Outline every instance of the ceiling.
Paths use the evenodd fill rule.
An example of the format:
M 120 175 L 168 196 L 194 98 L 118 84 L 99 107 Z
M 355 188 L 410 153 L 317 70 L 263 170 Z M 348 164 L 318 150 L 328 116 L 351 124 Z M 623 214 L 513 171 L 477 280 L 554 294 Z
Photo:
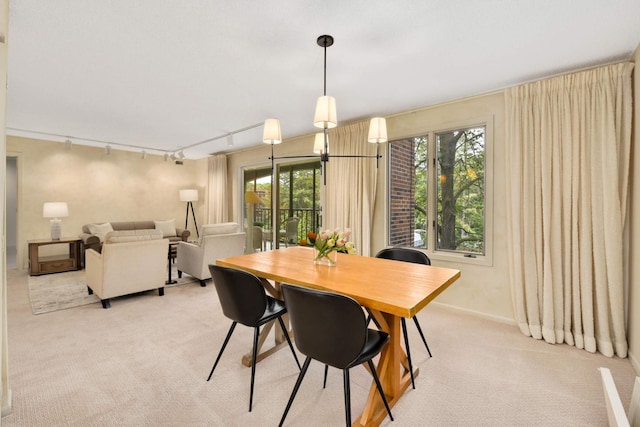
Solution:
M 323 49 L 315 43 L 319 35 L 331 34 L 336 42 L 327 49 L 327 94 L 336 97 L 339 123 L 401 112 L 500 89 L 547 76 L 630 58 L 640 39 L 640 0 L 537 0 L 469 0 L 447 1 L 419 0 L 327 0 L 323 1 L 269 0 L 250 2 L 246 0 L 14 0 L 10 1 L 7 133 L 62 142 L 69 138 L 74 144 L 102 146 L 108 143 L 115 149 L 143 150 L 156 155 L 183 149 L 187 158 L 193 159 L 261 144 L 262 122 L 271 117 L 280 119 L 284 139 L 317 131 L 312 124 L 316 97 L 323 95 Z

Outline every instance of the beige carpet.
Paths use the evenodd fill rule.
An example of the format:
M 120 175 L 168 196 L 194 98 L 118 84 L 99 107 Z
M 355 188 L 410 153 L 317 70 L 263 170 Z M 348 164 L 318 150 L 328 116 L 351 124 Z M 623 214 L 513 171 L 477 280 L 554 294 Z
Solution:
M 151 292 L 114 300 L 108 311 L 96 303 L 34 317 L 28 298 L 26 274 L 8 271 L 9 384 L 13 397 L 13 412 L 2 419 L 2 426 L 277 426 L 298 373 L 290 352 L 281 350 L 258 364 L 253 412 L 248 412 L 250 370 L 239 362 L 251 346 L 252 330 L 238 326 L 210 383 L 205 380 L 230 324 L 221 313 L 214 286 L 201 287 L 198 283 L 168 287 L 163 298 Z M 412 323 L 408 323 L 414 364 L 420 370 L 415 390 L 409 389 L 392 410 L 396 421 L 384 420 L 383 426 L 606 426 L 606 412 L 597 366 L 609 367 L 626 406 L 629 401 L 635 374 L 628 360 L 601 356 L 563 345 L 551 345 L 523 336 L 516 327 L 452 312 L 431 304 L 418 315 L 434 357 L 429 358 Z M 330 369 L 327 389 L 322 390 L 322 365 L 313 362 L 284 426 L 344 426 L 344 414 L 341 373 Z M 371 381 L 364 369 L 351 370 L 353 415 L 360 413 Z
M 41 314 L 80 306 L 93 303 L 100 302 L 100 299 L 95 295 L 88 294 L 84 270 L 70 272 L 32 276 L 28 277 L 29 298 L 31 303 L 33 314 Z M 175 284 L 165 286 L 175 286 L 194 282 L 197 280 L 185 274 L 181 279 L 177 279 L 177 271 L 174 264 L 172 267 L 172 279 L 177 280 Z

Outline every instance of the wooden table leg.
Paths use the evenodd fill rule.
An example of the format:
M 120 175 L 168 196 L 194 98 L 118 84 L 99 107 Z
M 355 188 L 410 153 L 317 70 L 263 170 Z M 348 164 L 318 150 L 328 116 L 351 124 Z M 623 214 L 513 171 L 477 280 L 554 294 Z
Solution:
M 381 353 L 377 368 L 378 375 L 390 407 L 393 408 L 405 391 L 411 384 L 411 378 L 408 368 L 408 363 L 406 355 L 401 346 L 401 318 L 385 313 L 371 311 L 372 316 L 374 316 L 384 331 L 390 334 L 390 341 Z M 363 412 L 352 425 L 357 426 L 378 426 L 388 415 L 373 380 Z M 416 369 L 414 373 L 414 378 L 420 372 Z
M 265 324 L 259 335 L 258 342 L 258 350 L 256 363 L 286 346 L 289 346 L 282 331 L 276 320 L 274 320 Z M 268 280 L 261 278 L 262 283 L 268 293 L 275 298 L 283 299 L 279 284 L 277 281 L 274 286 Z M 262 348 L 270 332 L 275 324 L 274 341 L 274 346 L 266 350 L 262 351 Z M 250 351 L 242 357 L 243 365 L 250 367 L 252 363 L 252 352 Z M 282 319 L 288 331 L 291 340 L 293 340 L 293 333 L 289 328 L 288 315 L 284 314 Z

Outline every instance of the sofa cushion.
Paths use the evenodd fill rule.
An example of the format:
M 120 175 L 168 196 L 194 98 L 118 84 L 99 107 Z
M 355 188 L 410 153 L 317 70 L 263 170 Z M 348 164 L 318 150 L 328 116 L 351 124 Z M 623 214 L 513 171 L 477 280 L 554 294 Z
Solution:
M 223 234 L 230 234 L 238 232 L 238 224 L 235 222 L 226 222 L 228 223 L 211 224 L 207 224 L 202 227 L 202 235 Z
M 238 232 L 238 224 L 235 222 L 226 222 L 228 223 L 211 224 L 207 224 L 203 226 L 200 235 L 199 244 L 201 245 L 204 237 L 210 235 L 230 234 Z
M 176 235 L 175 219 L 170 220 L 162 221 L 154 221 L 155 229 L 160 230 L 164 238 L 171 237 L 175 237 Z
M 161 230 L 130 230 L 112 231 L 108 233 L 105 238 L 105 243 L 109 244 L 148 240 L 154 240 L 163 238 Z
M 98 237 L 100 242 L 104 242 L 107 233 L 114 231 L 110 223 L 106 223 L 102 224 L 89 224 L 88 227 L 90 233 Z

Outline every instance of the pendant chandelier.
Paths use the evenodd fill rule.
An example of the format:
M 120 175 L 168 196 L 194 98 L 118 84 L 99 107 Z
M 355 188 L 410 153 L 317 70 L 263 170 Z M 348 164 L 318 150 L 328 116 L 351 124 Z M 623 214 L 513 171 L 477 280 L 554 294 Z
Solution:
M 271 145 L 272 173 L 274 169 L 274 159 L 295 158 L 308 158 L 319 157 L 322 164 L 322 173 L 324 177 L 324 182 L 326 186 L 326 163 L 333 157 L 366 158 L 375 158 L 378 168 L 378 160 L 382 157 L 379 153 L 379 144 L 387 141 L 386 122 L 384 118 L 378 117 L 372 118 L 369 125 L 368 142 L 377 144 L 376 155 L 330 155 L 327 130 L 337 127 L 336 101 L 334 97 L 327 95 L 326 84 L 327 48 L 333 45 L 335 39 L 330 35 L 320 35 L 317 40 L 317 44 L 324 49 L 324 76 L 323 95 L 317 99 L 313 125 L 324 130 L 316 134 L 313 151 L 316 155 L 300 156 L 290 156 L 274 157 L 274 145 L 282 143 L 282 139 L 279 120 L 272 118 L 264 120 L 263 142 Z

